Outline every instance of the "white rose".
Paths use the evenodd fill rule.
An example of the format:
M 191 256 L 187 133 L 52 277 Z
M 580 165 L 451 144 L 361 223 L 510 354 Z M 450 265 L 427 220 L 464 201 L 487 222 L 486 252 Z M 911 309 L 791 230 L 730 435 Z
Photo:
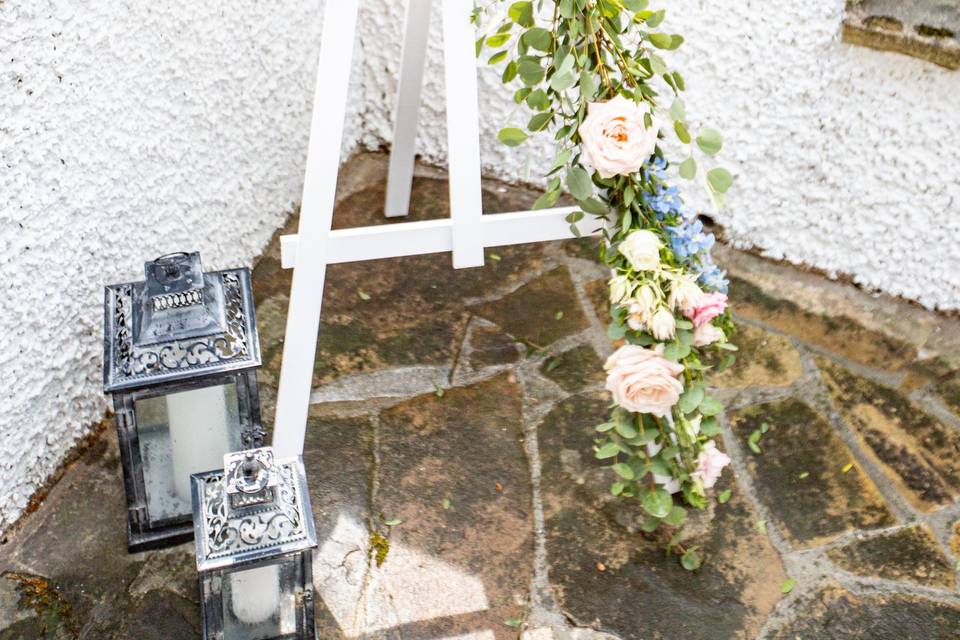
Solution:
M 653 316 L 649 323 L 652 335 L 658 340 L 668 340 L 674 338 L 676 331 L 676 322 L 673 313 L 665 307 L 661 307 Z
M 630 282 L 627 276 L 614 276 L 609 282 L 610 296 L 610 302 L 614 304 L 622 303 L 621 302 L 630 295 Z
M 627 312 L 627 323 L 630 328 L 635 331 L 641 331 L 651 318 L 657 307 L 657 296 L 650 285 L 645 284 L 640 286 L 637 290 L 634 298 L 629 301 Z
M 627 308 L 627 312 L 626 321 L 629 328 L 634 331 L 639 331 L 643 330 L 650 317 L 649 311 L 641 304 L 635 300 L 630 302 Z
M 674 280 L 671 290 L 670 301 L 670 306 L 681 311 L 686 311 L 698 307 L 704 296 L 703 292 L 693 279 L 687 276 L 680 276 Z
M 633 268 L 639 271 L 647 271 L 656 270 L 660 264 L 660 252 L 661 242 L 656 234 L 646 230 L 635 230 L 626 237 L 619 245 L 619 252 L 626 258 Z
M 693 334 L 693 343 L 695 347 L 701 347 L 706 346 L 724 338 L 725 336 L 724 332 L 720 329 L 708 323 L 695 328 Z
M 588 114 L 578 129 L 582 143 L 582 159 L 599 173 L 602 178 L 609 178 L 618 175 L 627 175 L 637 172 L 655 151 L 659 128 L 656 122 L 648 129 L 643 118 L 648 112 L 648 108 L 622 96 L 618 95 L 609 101 L 588 103 Z

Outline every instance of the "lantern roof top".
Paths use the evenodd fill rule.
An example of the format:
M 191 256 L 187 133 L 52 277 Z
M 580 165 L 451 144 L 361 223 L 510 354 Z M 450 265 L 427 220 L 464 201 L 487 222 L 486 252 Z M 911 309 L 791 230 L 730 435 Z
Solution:
M 261 361 L 249 269 L 243 268 L 203 273 L 198 253 L 180 253 L 161 257 L 145 264 L 145 281 L 109 285 L 105 288 L 104 349 L 104 391 L 109 393 L 259 366 Z
M 200 572 L 255 562 L 317 547 L 317 540 L 302 456 L 275 460 L 272 447 L 264 447 L 225 455 L 225 469 L 192 475 L 193 514 L 197 567 Z

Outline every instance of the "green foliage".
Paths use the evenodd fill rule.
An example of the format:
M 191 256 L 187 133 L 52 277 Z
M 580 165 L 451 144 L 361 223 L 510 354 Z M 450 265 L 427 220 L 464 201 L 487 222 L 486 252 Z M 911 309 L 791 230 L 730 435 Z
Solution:
M 591 104 L 621 96 L 642 106 L 645 127 L 659 126 L 659 143 L 653 153 L 681 177 L 703 187 L 719 207 L 733 184 L 733 174 L 715 163 L 724 146 L 719 130 L 696 126 L 682 97 L 687 80 L 668 64 L 673 52 L 683 45 L 684 37 L 670 32 L 666 11 L 646 0 L 558 0 L 539 2 L 509 0 L 478 11 L 478 57 L 487 48 L 486 63 L 503 67 L 501 79 L 512 88 L 516 111 L 497 137 L 511 148 L 523 144 L 531 134 L 551 135 L 557 151 L 546 177 L 549 182 L 532 207 L 536 209 L 553 208 L 566 190 L 579 206 L 565 218 L 576 236 L 586 215 L 604 220 L 601 259 L 616 275 L 627 277 L 632 291 L 651 278 L 634 269 L 617 248 L 634 230 L 650 230 L 664 239 L 660 257 L 663 271 L 677 278 L 684 274 L 684 263 L 672 253 L 665 226 L 681 224 L 677 217 L 658 217 L 648 203 L 661 187 L 663 178 L 643 168 L 633 173 L 604 178 L 584 161 L 580 131 Z M 706 444 L 723 432 L 717 416 L 724 410 L 720 401 L 708 395 L 704 375 L 708 370 L 722 370 L 734 363 L 733 326 L 727 315 L 713 322 L 726 336 L 709 347 L 694 346 L 694 325 L 677 310 L 674 336 L 657 340 L 648 329 L 631 329 L 626 305 L 612 304 L 608 338 L 633 345 L 662 348 L 663 357 L 682 365 L 683 392 L 669 417 L 633 413 L 614 405 L 609 421 L 596 427 L 595 457 L 611 468 L 611 495 L 639 501 L 648 517 L 642 530 L 683 527 L 690 509 L 704 509 L 710 501 L 696 470 Z M 696 548 L 683 549 L 674 533 L 668 546 L 678 554 L 682 565 L 693 572 L 703 561 Z M 667 158 L 666 138 L 683 144 L 676 159 Z M 665 304 L 671 284 L 657 289 L 657 304 Z M 722 359 L 704 359 L 705 349 L 724 353 Z M 716 497 L 720 505 L 731 499 L 729 488 Z M 663 485 L 679 485 L 680 491 L 672 494 Z

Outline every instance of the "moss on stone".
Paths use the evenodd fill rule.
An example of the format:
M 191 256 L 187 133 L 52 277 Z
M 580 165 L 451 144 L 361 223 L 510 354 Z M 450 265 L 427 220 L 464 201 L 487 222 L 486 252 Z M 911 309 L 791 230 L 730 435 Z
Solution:
M 842 472 L 853 460 L 851 453 L 823 418 L 804 403 L 792 399 L 749 407 L 732 415 L 733 431 L 744 445 L 751 434 L 766 422 L 768 429 L 759 442 L 760 454 L 748 453 L 747 468 L 754 477 L 758 495 L 774 515 L 789 537 L 805 547 L 819 544 L 847 531 L 891 525 L 895 521 L 870 479 L 860 472 Z
M 917 507 L 927 510 L 951 502 L 954 496 L 960 494 L 960 434 L 944 425 L 895 390 L 852 373 L 824 359 L 817 359 L 838 408 L 872 454 Z
M 830 550 L 827 555 L 842 569 L 859 575 L 897 580 L 904 580 L 925 586 L 953 588 L 955 581 L 954 569 L 927 528 L 921 525 L 900 529 L 891 533 L 856 540 L 844 546 Z

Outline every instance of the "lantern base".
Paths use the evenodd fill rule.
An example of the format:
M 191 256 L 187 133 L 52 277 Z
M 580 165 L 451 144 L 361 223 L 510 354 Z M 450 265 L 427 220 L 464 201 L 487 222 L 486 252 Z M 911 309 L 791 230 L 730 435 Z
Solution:
M 157 530 L 144 532 L 136 532 L 133 527 L 133 523 L 128 520 L 128 553 L 136 553 L 175 546 L 193 540 L 194 536 L 193 523 L 188 521 L 180 524 L 174 524 Z

